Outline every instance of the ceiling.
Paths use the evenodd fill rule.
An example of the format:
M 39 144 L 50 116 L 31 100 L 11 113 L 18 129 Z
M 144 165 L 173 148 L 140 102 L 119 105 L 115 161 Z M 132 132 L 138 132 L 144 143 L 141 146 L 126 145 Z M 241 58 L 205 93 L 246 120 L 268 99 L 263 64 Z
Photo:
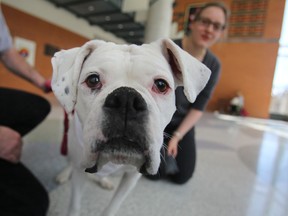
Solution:
M 107 31 L 112 33 L 118 37 L 124 39 L 127 43 L 142 44 L 144 39 L 145 26 L 147 17 L 147 13 L 149 9 L 157 0 L 90 0 L 46 0 L 52 3 L 58 7 L 62 8 L 72 13 L 76 16 L 85 19 L 91 26 L 96 25 Z

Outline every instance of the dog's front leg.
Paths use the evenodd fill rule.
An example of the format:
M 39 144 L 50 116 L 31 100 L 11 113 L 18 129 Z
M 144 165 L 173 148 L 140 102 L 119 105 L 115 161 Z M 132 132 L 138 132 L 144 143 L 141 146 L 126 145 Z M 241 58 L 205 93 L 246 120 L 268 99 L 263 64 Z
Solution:
M 109 204 L 103 212 L 101 216 L 115 216 L 117 211 L 122 203 L 125 199 L 129 193 L 135 186 L 138 180 L 141 176 L 142 175 L 135 170 L 132 171 L 126 172 L 124 173 L 120 183 L 112 199 Z
M 72 172 L 71 181 L 71 191 L 70 202 L 67 216 L 79 216 L 80 214 L 81 204 L 81 200 L 83 191 L 83 187 L 85 183 L 85 179 L 86 177 L 82 170 L 75 168 L 74 168 Z

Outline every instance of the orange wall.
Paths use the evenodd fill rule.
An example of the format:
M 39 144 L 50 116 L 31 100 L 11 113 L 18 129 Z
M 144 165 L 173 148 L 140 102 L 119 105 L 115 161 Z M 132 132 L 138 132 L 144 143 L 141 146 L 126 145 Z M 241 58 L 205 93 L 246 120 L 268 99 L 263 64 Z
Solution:
M 245 99 L 245 106 L 250 115 L 251 116 L 256 117 L 267 118 L 269 115 L 269 110 L 273 79 L 279 43 L 278 42 L 280 37 L 284 8 L 285 4 L 285 0 L 268 0 L 268 6 L 265 21 L 265 27 L 263 36 L 259 38 L 248 39 L 240 38 L 235 39 L 227 38 L 213 46 L 212 51 L 218 56 L 222 63 L 222 72 L 220 80 L 210 101 L 207 108 L 209 111 L 220 110 L 222 105 L 218 101 L 223 101 L 227 103 L 235 94 L 238 90 L 241 91 Z M 192 3 L 201 3 L 209 1 L 181 0 L 176 0 L 177 4 L 174 11 L 174 20 L 175 18 L 175 13 L 183 11 L 185 12 L 187 7 Z M 232 3 L 232 0 L 224 1 L 229 8 Z
M 44 55 L 44 50 L 45 44 L 50 44 L 61 49 L 67 49 L 75 47 L 80 46 L 88 40 L 81 36 L 58 27 L 33 16 L 27 14 L 6 5 L 2 3 L 2 10 L 9 28 L 12 36 L 16 36 L 31 40 L 36 42 L 36 47 L 35 68 L 42 74 L 47 78 L 51 78 L 52 74 L 51 56 Z M 0 87 L 11 87 L 25 90 L 48 97 L 48 99 L 54 100 L 54 97 L 52 93 L 45 95 L 39 90 L 31 84 L 17 77 L 11 73 L 8 73 L 6 68 L 0 63 Z
M 213 51 L 218 55 L 222 62 L 222 71 L 221 78 L 212 98 L 210 101 L 208 109 L 211 110 L 215 110 L 220 109 L 218 101 L 222 99 L 231 99 L 239 89 L 244 96 L 245 100 L 245 106 L 251 116 L 264 118 L 268 117 L 271 93 L 278 46 L 276 43 L 238 43 L 221 43 L 213 47 Z

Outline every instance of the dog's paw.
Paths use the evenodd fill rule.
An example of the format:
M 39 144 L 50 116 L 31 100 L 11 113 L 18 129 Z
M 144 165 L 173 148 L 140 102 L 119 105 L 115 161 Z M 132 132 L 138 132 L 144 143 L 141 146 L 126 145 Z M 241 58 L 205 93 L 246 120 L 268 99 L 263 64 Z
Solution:
M 114 188 L 114 185 L 112 181 L 109 178 L 105 177 L 100 177 L 96 175 L 92 174 L 88 174 L 89 179 L 96 183 L 101 187 L 104 189 L 111 190 L 115 189 Z
M 110 179 L 106 178 L 102 178 L 100 182 L 99 183 L 101 187 L 105 189 L 112 190 L 114 189 L 114 184 L 113 183 Z
M 65 167 L 56 177 L 56 181 L 58 184 L 62 184 L 66 182 L 70 179 L 72 172 L 72 166 L 68 165 L 70 166 Z

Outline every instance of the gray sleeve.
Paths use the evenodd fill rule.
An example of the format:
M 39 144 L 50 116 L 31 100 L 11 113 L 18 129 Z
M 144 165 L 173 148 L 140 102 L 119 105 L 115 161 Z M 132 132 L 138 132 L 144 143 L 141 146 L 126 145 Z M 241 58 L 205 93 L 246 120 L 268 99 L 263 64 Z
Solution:
M 221 70 L 221 66 L 220 62 L 216 56 L 209 51 L 206 57 L 203 62 L 211 71 L 212 72 L 208 82 L 205 87 L 200 93 L 193 104 L 191 104 L 191 107 L 198 110 L 205 110 L 206 107 L 212 94 L 217 83 L 219 79 Z
M 12 39 L 8 28 L 4 17 L 0 8 L 0 53 L 1 53 L 6 50 L 12 47 Z

